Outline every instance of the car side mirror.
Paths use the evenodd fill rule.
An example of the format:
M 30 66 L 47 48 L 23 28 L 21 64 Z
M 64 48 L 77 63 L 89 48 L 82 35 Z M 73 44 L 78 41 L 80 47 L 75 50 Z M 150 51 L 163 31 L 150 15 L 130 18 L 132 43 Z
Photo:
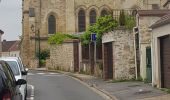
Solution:
M 27 81 L 23 79 L 18 79 L 20 80 L 16 81 L 16 85 L 22 85 L 27 83 Z
M 27 71 L 21 71 L 22 76 L 23 75 L 27 75 Z

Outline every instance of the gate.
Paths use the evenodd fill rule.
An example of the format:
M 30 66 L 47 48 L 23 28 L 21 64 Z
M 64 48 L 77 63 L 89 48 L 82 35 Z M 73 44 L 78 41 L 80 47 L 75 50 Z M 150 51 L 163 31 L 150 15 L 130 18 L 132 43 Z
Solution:
M 151 47 L 147 47 L 146 50 L 146 73 L 147 79 L 146 77 L 147 81 L 147 82 L 151 83 L 152 81 L 152 68 L 151 55 Z

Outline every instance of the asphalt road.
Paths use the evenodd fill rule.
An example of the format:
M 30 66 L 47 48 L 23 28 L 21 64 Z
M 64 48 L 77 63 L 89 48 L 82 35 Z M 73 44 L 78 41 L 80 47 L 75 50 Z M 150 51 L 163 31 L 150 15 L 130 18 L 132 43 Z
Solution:
M 82 84 L 74 79 L 73 79 L 70 77 L 63 74 L 57 73 L 44 72 L 38 71 L 29 71 L 28 76 L 28 93 L 27 100 L 104 100 L 101 96 L 94 92 L 93 91 Z

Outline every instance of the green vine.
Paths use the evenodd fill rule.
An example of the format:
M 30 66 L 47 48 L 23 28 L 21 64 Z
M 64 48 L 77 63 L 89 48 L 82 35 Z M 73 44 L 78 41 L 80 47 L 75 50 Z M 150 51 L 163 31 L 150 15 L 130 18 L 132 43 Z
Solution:
M 125 28 L 129 30 L 132 30 L 134 26 L 135 28 L 136 24 L 135 18 L 130 16 L 131 15 L 126 15 L 125 18 Z
M 69 34 L 57 33 L 53 35 L 48 38 L 48 43 L 53 44 L 62 44 L 64 40 L 71 39 L 79 39 L 79 36 Z
M 107 15 L 107 16 L 100 17 L 98 18 L 96 23 L 93 25 L 88 27 L 87 31 L 81 36 L 82 43 L 85 44 L 89 44 L 90 42 L 90 37 L 91 33 L 96 33 L 97 37 L 97 41 L 96 39 L 97 44 L 100 44 L 101 43 L 101 39 L 104 32 L 105 33 L 111 31 L 116 27 L 118 26 L 118 22 L 114 19 L 113 18 L 111 15 Z

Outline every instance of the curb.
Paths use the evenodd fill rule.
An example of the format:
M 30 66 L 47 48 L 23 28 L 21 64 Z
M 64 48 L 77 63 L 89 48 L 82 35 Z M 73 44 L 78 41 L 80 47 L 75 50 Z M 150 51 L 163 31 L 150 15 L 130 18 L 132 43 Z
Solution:
M 74 75 L 68 75 L 70 76 L 77 79 L 87 85 L 89 86 L 87 87 L 94 88 L 98 91 L 99 91 L 110 98 L 112 100 L 119 100 L 114 96 L 109 94 L 107 91 L 103 90 L 92 84 L 93 85 L 90 85 L 87 83 L 83 81 L 84 80 Z M 96 92 L 96 91 L 95 90 L 95 92 Z

